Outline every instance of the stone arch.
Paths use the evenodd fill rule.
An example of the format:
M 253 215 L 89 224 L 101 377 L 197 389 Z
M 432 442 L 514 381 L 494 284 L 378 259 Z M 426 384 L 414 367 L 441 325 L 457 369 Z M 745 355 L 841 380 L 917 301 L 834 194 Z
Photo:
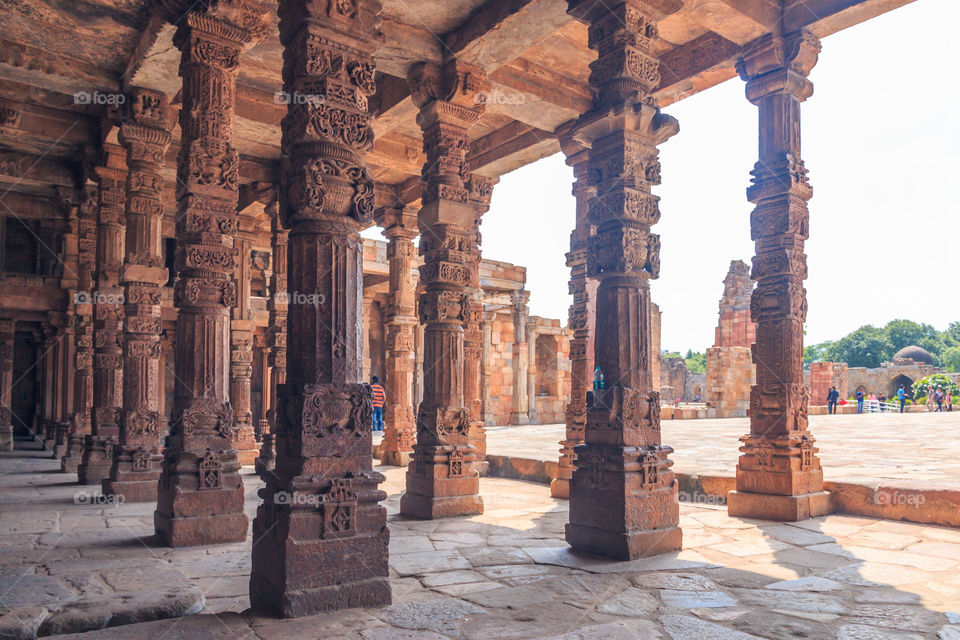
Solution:
M 912 398 L 913 395 L 912 390 L 913 380 L 904 374 L 902 374 L 895 377 L 891 382 L 888 395 L 892 398 L 896 396 L 900 385 L 902 384 L 906 392 L 907 396 Z

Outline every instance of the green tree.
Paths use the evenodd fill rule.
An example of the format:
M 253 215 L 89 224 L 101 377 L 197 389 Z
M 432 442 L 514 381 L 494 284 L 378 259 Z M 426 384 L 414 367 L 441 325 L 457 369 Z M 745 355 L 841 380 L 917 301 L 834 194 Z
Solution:
M 834 362 L 845 362 L 852 367 L 879 367 L 883 361 L 887 361 L 894 352 L 887 333 L 883 329 L 879 329 L 871 325 L 865 325 L 828 346 L 826 352 L 827 360 Z
M 831 340 L 826 342 L 806 346 L 804 349 L 804 364 L 807 369 L 812 362 L 821 362 L 826 360 L 827 352 L 828 348 L 834 343 Z
M 919 324 L 910 320 L 898 319 L 888 323 L 883 330 L 887 335 L 892 351 L 890 357 L 902 348 L 913 345 L 919 346 L 925 349 L 937 360 L 945 347 L 943 336 L 933 326 L 926 324 Z
M 944 370 L 951 373 L 960 372 L 960 345 L 952 346 L 944 350 L 941 356 L 941 365 Z
M 956 321 L 949 324 L 948 328 L 942 335 L 944 342 L 947 346 L 960 346 L 960 321 Z
M 693 352 L 689 348 L 685 357 L 685 362 L 690 373 L 701 374 L 705 373 L 705 352 Z

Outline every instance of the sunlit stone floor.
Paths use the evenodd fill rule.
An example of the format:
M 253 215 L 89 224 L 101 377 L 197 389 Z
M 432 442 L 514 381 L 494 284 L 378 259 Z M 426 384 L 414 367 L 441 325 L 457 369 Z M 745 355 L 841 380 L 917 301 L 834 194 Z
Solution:
M 873 485 L 893 482 L 899 487 L 918 489 L 932 488 L 960 490 L 960 410 L 948 413 L 822 415 L 810 417 L 810 429 L 815 437 L 826 481 Z M 733 477 L 741 444 L 738 439 L 749 431 L 749 420 L 745 418 L 727 419 L 671 420 L 662 422 L 662 442 L 674 448 L 674 470 L 680 473 Z M 487 454 L 551 461 L 557 461 L 560 440 L 564 437 L 565 425 L 492 426 L 487 428 Z
M 0 612 L 0 631 L 41 626 L 41 633 L 106 625 L 164 615 L 198 614 L 105 629 L 74 637 L 163 639 L 194 638 L 310 638 L 368 640 L 512 639 L 559 638 L 566 640 L 656 638 L 671 639 L 824 638 L 853 639 L 960 638 L 960 593 L 960 530 L 847 516 L 831 516 L 789 525 L 729 518 L 721 507 L 681 505 L 684 551 L 633 562 L 615 562 L 571 554 L 562 539 L 568 504 L 550 498 L 547 486 L 497 478 L 481 479 L 486 511 L 482 516 L 434 521 L 410 521 L 397 515 L 404 470 L 385 467 L 391 534 L 390 559 L 394 604 L 384 608 L 349 611 L 294 620 L 276 620 L 246 611 L 250 543 L 175 550 L 153 546 L 151 504 L 94 505 L 74 503 L 79 488 L 49 460 L 21 451 L 0 456 Z M 260 481 L 246 472 L 247 512 L 253 516 Z

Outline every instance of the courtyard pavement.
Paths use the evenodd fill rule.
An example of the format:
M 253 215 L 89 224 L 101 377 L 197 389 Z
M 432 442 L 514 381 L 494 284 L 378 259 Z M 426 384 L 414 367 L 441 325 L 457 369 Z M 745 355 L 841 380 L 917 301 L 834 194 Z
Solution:
M 870 485 L 893 483 L 900 487 L 918 489 L 938 488 L 960 490 L 960 410 L 950 413 L 866 414 L 810 416 L 810 427 L 819 448 L 825 480 Z M 739 454 L 739 438 L 749 432 L 749 420 L 745 418 L 723 419 L 670 420 L 662 423 L 662 441 L 676 450 L 671 456 L 677 473 L 733 477 Z M 559 454 L 559 441 L 564 437 L 565 427 L 561 425 L 502 426 L 487 428 L 487 454 L 556 462 Z
M 200 638 L 366 640 L 527 639 L 582 640 L 597 639 L 730 640 L 806 638 L 826 640 L 960 638 L 960 609 L 960 530 L 851 516 L 830 516 L 789 524 L 730 518 L 721 507 L 681 504 L 684 551 L 631 562 L 616 562 L 571 553 L 562 538 L 568 503 L 550 498 L 546 485 L 489 477 L 480 482 L 487 511 L 480 516 L 429 521 L 409 520 L 397 514 L 405 473 L 397 467 L 380 467 L 387 477 L 393 605 L 289 620 L 269 619 L 246 610 L 251 542 L 182 549 L 159 548 L 152 540 L 152 504 L 102 504 L 56 469 L 55 461 L 24 450 L 0 455 L 0 639 L 111 626 L 71 638 L 170 640 Z M 247 511 L 252 518 L 261 481 L 245 468 Z

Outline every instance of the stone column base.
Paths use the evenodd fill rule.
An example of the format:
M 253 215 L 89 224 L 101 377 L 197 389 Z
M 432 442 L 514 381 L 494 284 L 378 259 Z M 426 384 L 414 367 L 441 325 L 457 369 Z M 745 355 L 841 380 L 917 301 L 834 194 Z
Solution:
M 798 495 L 781 495 L 750 493 L 736 490 L 728 492 L 727 499 L 728 514 L 733 517 L 746 517 L 765 520 L 790 521 L 798 521 L 829 514 L 833 512 L 830 492 L 822 491 Z
M 567 523 L 564 536 L 573 549 L 620 560 L 630 560 L 680 550 L 682 546 L 682 532 L 679 527 L 625 532 L 615 532 L 577 524 Z
M 113 460 L 113 449 L 116 445 L 112 438 L 100 436 L 88 436 L 85 441 L 83 459 L 77 469 L 79 483 L 83 485 L 100 485 L 104 479 L 109 478 Z
M 12 425 L 0 425 L 0 451 L 14 451 L 14 433 Z
M 162 455 L 143 453 L 136 450 L 119 453 L 119 458 L 111 472 L 110 476 L 102 481 L 102 491 L 104 495 L 118 496 L 118 503 L 131 502 L 156 502 L 158 493 L 158 483 L 161 473 Z M 136 465 L 144 469 L 140 471 L 132 470 Z
M 412 459 L 413 453 L 412 451 L 400 451 L 384 449 L 380 461 L 381 465 L 402 466 L 408 466 Z
M 385 479 L 381 474 L 374 472 L 363 478 L 334 478 L 332 486 L 325 491 L 313 475 L 282 480 L 272 473 L 266 476 L 267 487 L 260 491 L 265 500 L 258 508 L 253 527 L 252 569 L 250 579 L 250 600 L 252 609 L 285 617 L 300 617 L 338 609 L 389 605 L 391 601 L 388 560 L 389 531 L 386 525 L 386 512 L 376 499 L 383 493 L 375 487 Z
M 245 513 L 229 513 L 217 515 L 174 517 L 155 511 L 154 516 L 155 529 L 158 540 L 167 546 L 174 547 L 182 547 L 245 541 L 249 521 Z M 238 493 L 242 504 L 243 494 L 242 488 Z
M 511 412 L 510 417 L 510 425 L 525 425 L 529 424 L 529 418 L 527 412 Z
M 469 438 L 470 444 L 475 448 L 476 461 L 485 461 L 487 452 L 486 441 L 486 429 L 483 423 L 479 421 L 475 421 L 470 424 Z
M 78 468 L 82 460 L 84 445 L 83 446 L 84 436 L 76 436 L 72 435 L 70 437 L 66 455 L 61 461 L 61 471 L 67 473 L 77 473 Z
M 251 575 L 250 584 L 250 600 L 252 609 L 285 618 L 302 617 L 339 609 L 370 607 L 380 607 L 392 604 L 389 578 L 376 578 L 352 583 L 283 592 L 268 582 Z
M 551 497 L 563 499 L 569 499 L 570 495 L 570 482 L 569 478 L 562 478 L 558 477 L 553 479 L 550 485 Z
M 238 431 L 237 436 L 237 458 L 240 464 L 244 466 L 248 466 L 255 465 L 255 461 L 260 454 L 260 450 L 257 444 L 253 427 L 249 425 L 242 425 Z
M 478 494 L 470 495 L 459 495 L 443 497 L 414 494 L 407 491 L 401 498 L 401 512 L 408 516 L 421 519 L 435 519 L 440 518 L 482 514 L 484 509 L 482 497 Z

